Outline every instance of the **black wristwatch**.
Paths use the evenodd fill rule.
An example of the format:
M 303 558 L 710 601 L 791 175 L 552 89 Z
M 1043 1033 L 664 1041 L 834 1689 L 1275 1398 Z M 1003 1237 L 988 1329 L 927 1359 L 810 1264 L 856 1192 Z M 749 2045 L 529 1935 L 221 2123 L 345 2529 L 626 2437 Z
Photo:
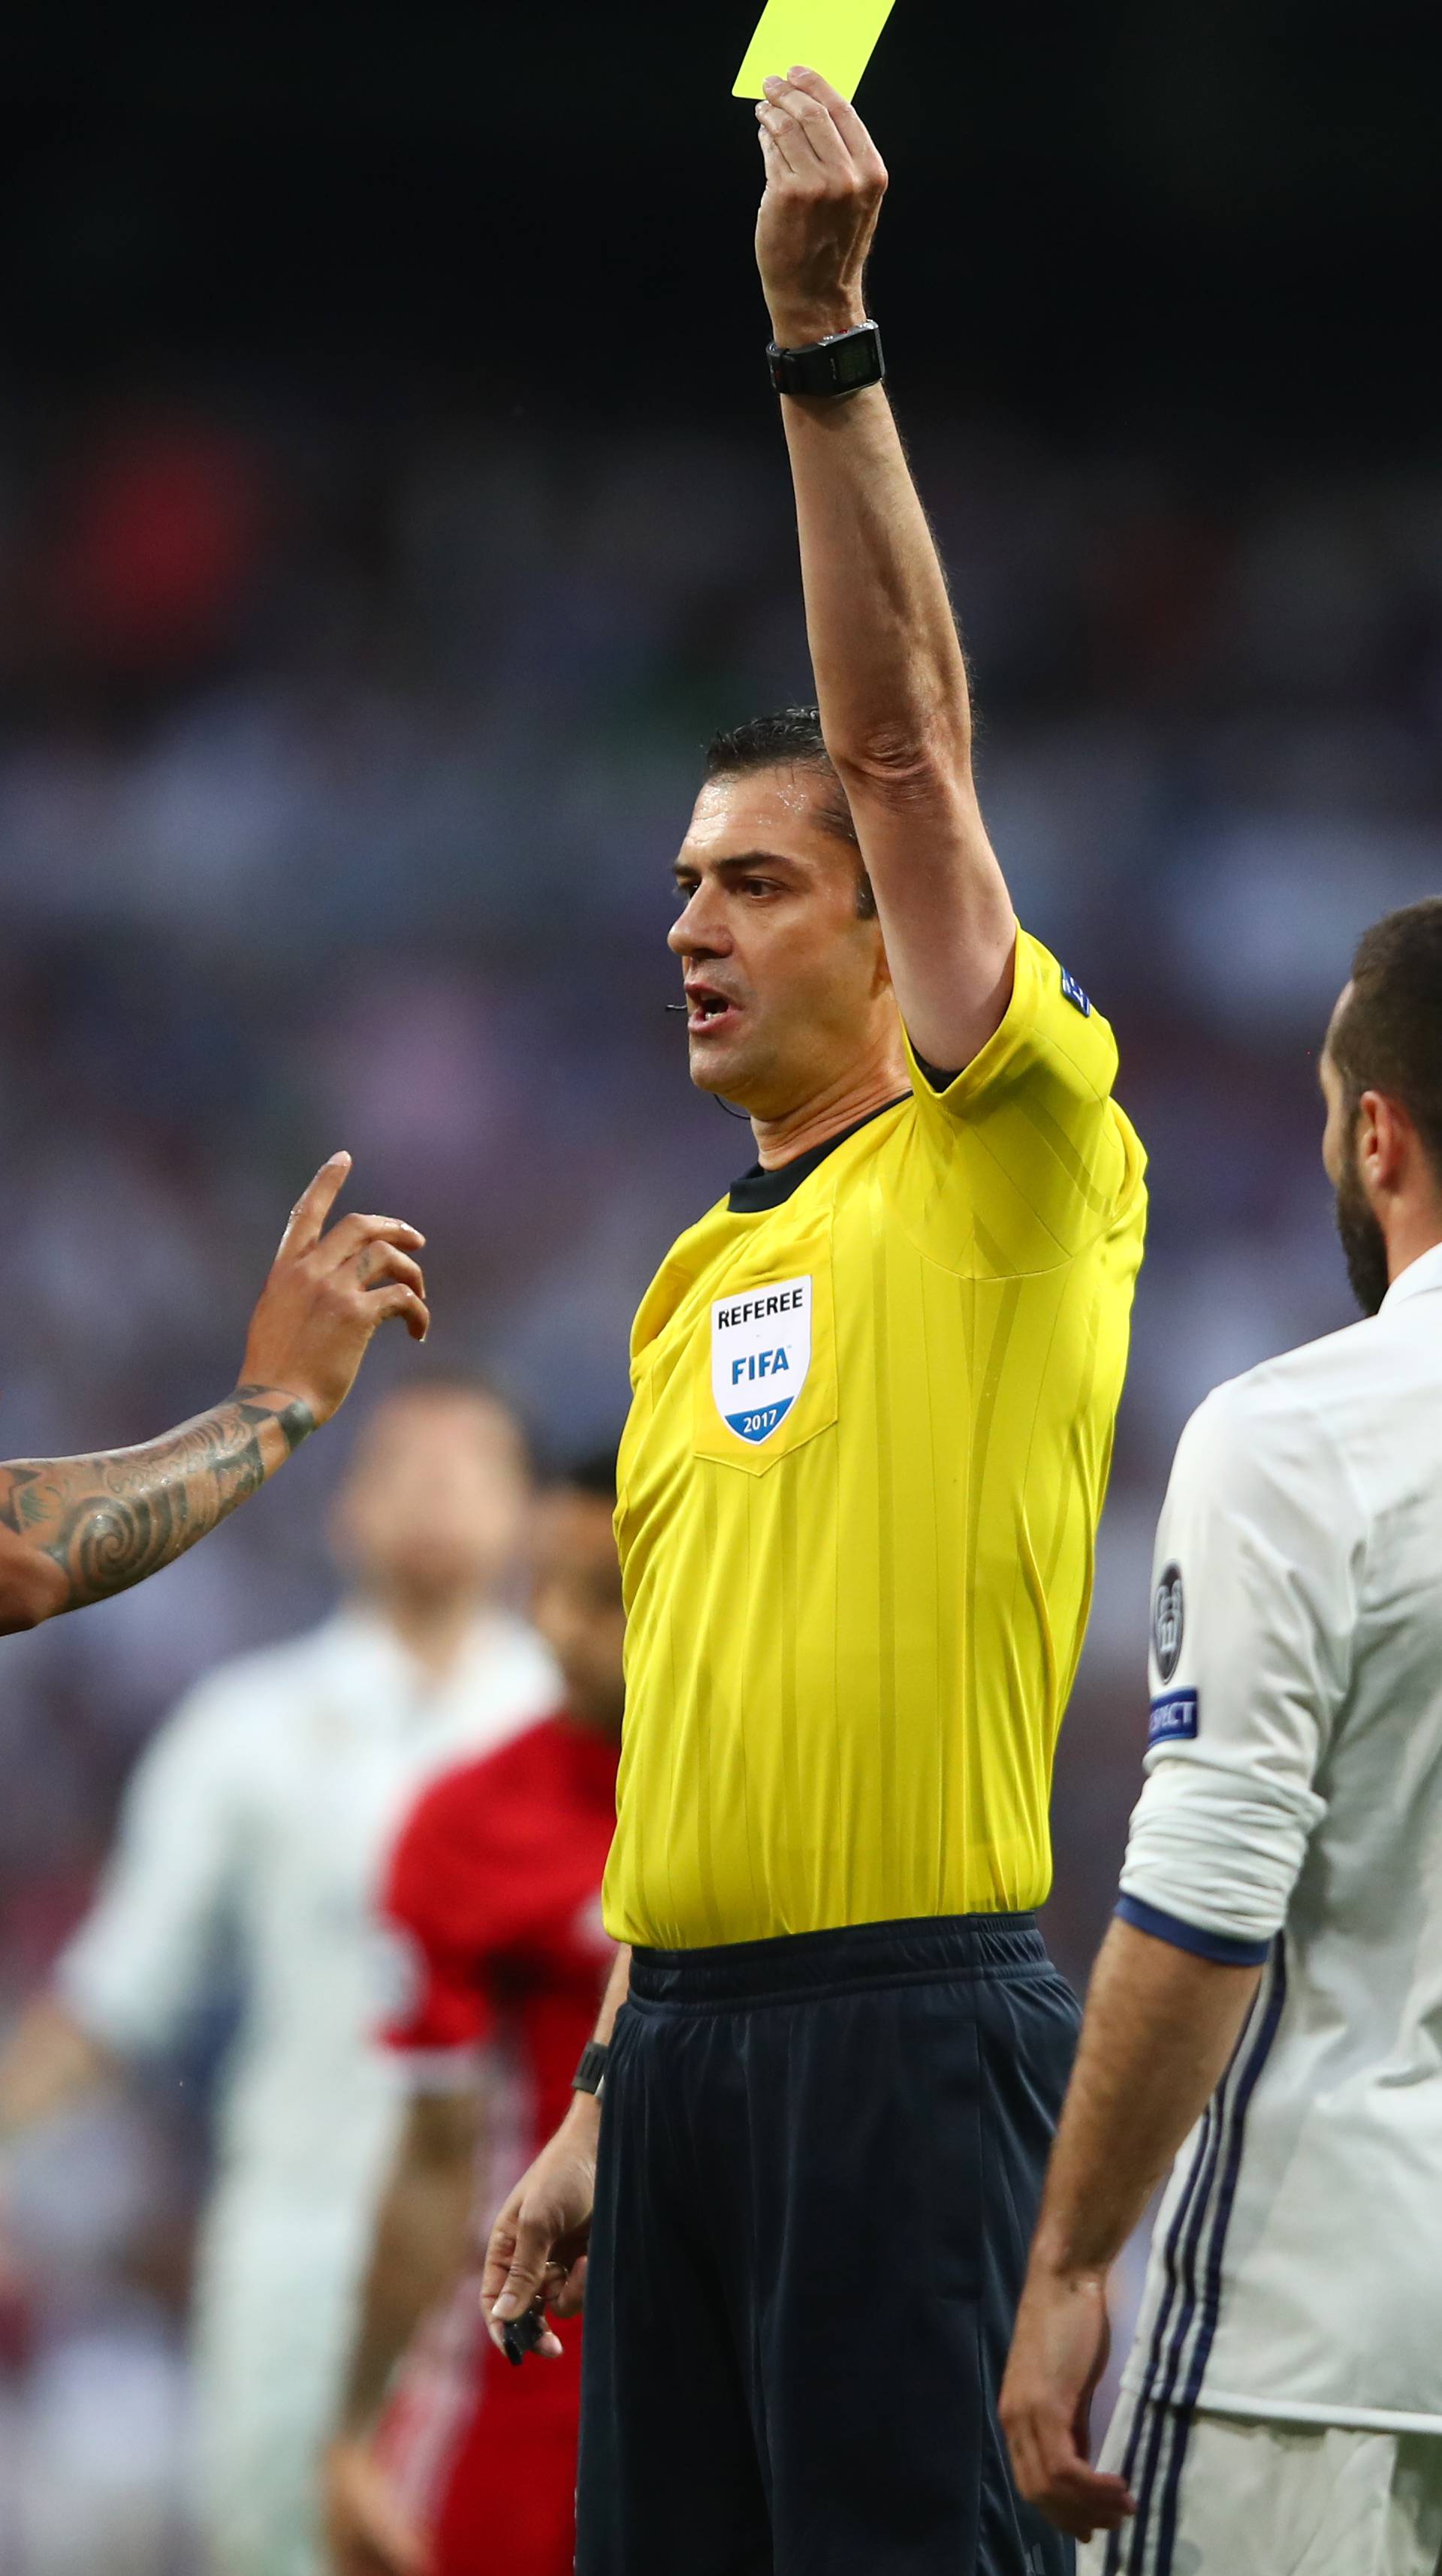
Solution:
M 829 398 L 843 397 L 884 380 L 886 372 L 879 327 L 870 319 L 858 327 L 798 348 L 783 348 L 772 342 L 767 351 L 772 385 L 777 392 L 799 396 Z
M 597 2096 L 601 2093 L 609 2051 L 607 2043 L 591 2040 L 584 2048 L 572 2084 L 572 2090 Z

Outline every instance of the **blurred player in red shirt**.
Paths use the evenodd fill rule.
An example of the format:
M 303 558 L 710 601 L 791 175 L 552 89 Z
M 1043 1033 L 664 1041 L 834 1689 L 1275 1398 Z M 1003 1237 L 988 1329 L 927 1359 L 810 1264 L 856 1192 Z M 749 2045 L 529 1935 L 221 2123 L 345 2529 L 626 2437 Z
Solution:
M 607 1458 L 553 1489 L 543 1503 L 532 1617 L 565 1678 L 566 1707 L 486 1757 L 451 1771 L 421 1799 L 394 1850 L 384 1905 L 406 1994 L 385 2035 L 408 2083 L 410 2110 L 380 2210 L 339 2430 L 326 2459 L 327 2536 L 338 2576 L 570 2576 L 579 2391 L 580 2322 L 568 2328 L 563 2356 L 511 2366 L 486 2336 L 479 2301 L 480 2258 L 492 2209 L 561 2119 L 614 1954 L 602 1928 L 598 1891 L 613 1829 L 623 1696 L 623 1612 L 613 1531 L 614 1466 Z

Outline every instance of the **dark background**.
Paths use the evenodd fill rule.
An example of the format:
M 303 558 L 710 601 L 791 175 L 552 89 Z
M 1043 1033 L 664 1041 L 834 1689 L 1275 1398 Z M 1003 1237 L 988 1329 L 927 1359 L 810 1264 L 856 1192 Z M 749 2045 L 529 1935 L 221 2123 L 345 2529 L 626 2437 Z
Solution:
M 10 136 L 0 188 L 0 266 L 7 354 L 61 387 L 177 360 L 228 371 L 242 352 L 401 388 L 454 378 L 481 407 L 568 396 L 613 418 L 647 405 L 745 412 L 758 316 L 754 286 L 736 252 L 736 201 L 754 177 L 749 105 L 728 96 L 753 13 L 731 1 L 585 8 L 86 10 L 57 4 L 10 15 L 0 46 Z M 989 9 L 898 0 L 861 98 L 899 179 L 874 277 L 903 381 L 1080 437 L 1167 433 L 1219 468 L 1237 435 L 1342 443 L 1371 454 L 1430 436 L 1436 328 L 1427 275 L 1442 206 L 1436 135 L 1435 29 L 1421 6 L 1286 0 L 1156 0 Z

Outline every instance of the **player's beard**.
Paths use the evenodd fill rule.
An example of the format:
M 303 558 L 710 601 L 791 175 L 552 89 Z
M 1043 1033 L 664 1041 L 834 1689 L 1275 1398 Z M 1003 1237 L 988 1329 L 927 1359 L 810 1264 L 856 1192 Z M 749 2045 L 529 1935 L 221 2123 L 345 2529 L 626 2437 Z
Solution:
M 1365 1196 L 1353 1151 L 1349 1154 L 1335 1193 L 1336 1221 L 1351 1288 L 1365 1316 L 1374 1316 L 1378 1313 L 1390 1285 L 1387 1249 L 1384 1233 Z

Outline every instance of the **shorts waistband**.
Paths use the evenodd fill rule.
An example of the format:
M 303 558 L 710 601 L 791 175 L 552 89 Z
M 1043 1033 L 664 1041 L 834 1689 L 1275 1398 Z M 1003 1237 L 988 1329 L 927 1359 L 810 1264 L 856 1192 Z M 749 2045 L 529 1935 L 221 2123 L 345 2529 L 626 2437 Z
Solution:
M 1034 1973 L 1051 1965 L 1034 1912 L 929 1917 L 863 1924 L 739 1943 L 680 1950 L 633 1947 L 629 1995 L 638 2002 L 697 2011 L 881 1986 Z

